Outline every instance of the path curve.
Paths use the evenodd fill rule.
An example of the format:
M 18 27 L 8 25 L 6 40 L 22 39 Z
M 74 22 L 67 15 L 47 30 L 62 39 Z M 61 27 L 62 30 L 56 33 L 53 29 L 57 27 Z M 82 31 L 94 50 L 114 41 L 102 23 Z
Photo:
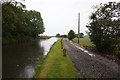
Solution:
M 118 65 L 117 63 L 111 60 L 109 60 L 99 55 L 91 53 L 92 52 L 87 51 L 84 49 L 77 46 L 68 40 L 69 39 L 64 39 L 63 42 L 64 46 L 67 51 L 70 58 L 78 72 L 82 74 L 85 78 L 119 78 L 118 71 L 119 73 Z

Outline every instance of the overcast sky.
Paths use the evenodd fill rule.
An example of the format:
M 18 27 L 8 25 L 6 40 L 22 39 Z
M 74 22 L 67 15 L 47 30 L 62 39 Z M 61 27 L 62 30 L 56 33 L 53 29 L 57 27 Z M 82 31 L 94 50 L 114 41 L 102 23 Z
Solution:
M 57 34 L 58 33 L 63 34 L 67 34 L 71 29 L 75 31 L 75 33 L 79 32 L 77 31 L 78 23 L 78 13 L 80 13 L 80 32 L 84 33 L 85 34 L 87 30 L 86 25 L 89 21 L 89 17 L 91 13 L 94 10 L 91 8 L 93 5 L 97 5 L 101 3 L 106 3 L 110 1 L 114 1 L 118 2 L 120 0 L 25 0 L 26 9 L 29 10 L 35 10 L 40 12 L 43 19 L 44 24 L 45 28 L 44 36 L 45 35 L 53 35 L 53 36 Z

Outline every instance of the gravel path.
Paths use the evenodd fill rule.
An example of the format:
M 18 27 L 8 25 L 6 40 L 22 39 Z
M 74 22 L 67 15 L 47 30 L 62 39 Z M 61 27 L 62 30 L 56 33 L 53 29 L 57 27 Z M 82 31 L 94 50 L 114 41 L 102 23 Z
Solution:
M 78 72 L 82 74 L 85 78 L 119 78 L 119 74 L 118 76 L 119 71 L 118 71 L 120 67 L 118 69 L 118 64 L 115 62 L 111 60 L 109 60 L 99 55 L 95 54 L 92 54 L 94 53 L 88 51 L 73 44 L 73 43 L 66 39 L 64 39 L 63 42 L 64 45 L 66 50 L 67 50 L 68 54 L 72 61 L 74 65 Z

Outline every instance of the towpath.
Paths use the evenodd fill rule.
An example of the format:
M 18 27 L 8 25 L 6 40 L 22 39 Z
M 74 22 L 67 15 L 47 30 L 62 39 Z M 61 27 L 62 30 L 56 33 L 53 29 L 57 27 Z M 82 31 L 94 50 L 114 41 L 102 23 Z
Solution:
M 80 73 L 84 76 L 82 77 L 89 78 L 118 78 L 120 75 L 118 74 L 119 72 L 119 68 L 118 63 L 114 62 L 113 60 L 109 60 L 97 54 L 94 54 L 91 52 L 77 46 L 71 42 L 67 39 L 64 39 L 63 42 L 64 46 L 66 49 L 68 53 L 68 54 L 72 61 L 74 65 L 78 72 L 79 73 Z

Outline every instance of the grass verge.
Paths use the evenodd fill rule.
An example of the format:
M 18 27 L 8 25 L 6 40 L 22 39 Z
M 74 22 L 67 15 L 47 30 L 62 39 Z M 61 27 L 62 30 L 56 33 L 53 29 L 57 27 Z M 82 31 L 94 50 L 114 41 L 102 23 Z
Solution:
M 80 38 L 79 40 L 79 44 L 82 45 L 87 46 L 93 48 L 95 48 L 95 45 L 91 42 L 89 37 L 83 37 L 85 38 Z M 78 43 L 78 38 L 74 38 L 72 41 L 76 43 Z
M 77 72 L 68 55 L 67 53 L 67 56 L 63 56 L 63 53 L 61 48 L 61 44 L 60 40 L 62 39 L 59 39 L 51 48 L 46 58 L 45 59 L 40 61 L 36 69 L 36 72 L 34 76 L 32 77 L 35 78 L 76 78 L 77 76 Z

